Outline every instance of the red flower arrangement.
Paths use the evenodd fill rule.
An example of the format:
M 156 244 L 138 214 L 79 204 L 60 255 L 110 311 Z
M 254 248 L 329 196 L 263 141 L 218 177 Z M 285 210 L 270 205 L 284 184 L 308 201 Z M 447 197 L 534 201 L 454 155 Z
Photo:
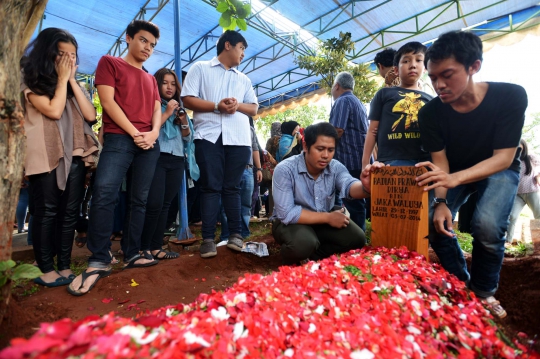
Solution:
M 464 284 L 438 266 L 427 263 L 422 256 L 404 249 L 368 248 L 297 267 L 281 267 L 280 271 L 267 276 L 247 274 L 227 291 L 202 294 L 193 304 L 172 306 L 141 314 L 133 319 L 119 318 L 112 313 L 102 317 L 90 316 L 78 322 L 67 319 L 41 325 L 40 330 L 30 339 L 13 339 L 10 347 L 0 352 L 0 358 L 150 358 L 287 358 L 344 358 L 361 359 L 384 358 L 540 358 L 540 354 L 532 352 L 517 342 L 511 343 L 502 339 L 490 315 Z

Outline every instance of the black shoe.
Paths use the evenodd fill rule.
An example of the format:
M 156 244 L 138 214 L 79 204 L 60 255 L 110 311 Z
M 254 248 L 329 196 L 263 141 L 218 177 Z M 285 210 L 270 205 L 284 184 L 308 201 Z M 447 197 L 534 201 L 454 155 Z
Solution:
M 169 236 L 176 235 L 177 231 L 179 227 L 180 226 L 175 223 L 172 223 L 166 230 L 165 228 L 164 236 Z
M 203 241 L 203 242 L 200 247 L 199 251 L 202 258 L 208 258 L 213 257 L 217 255 L 217 250 L 216 245 L 213 241 Z

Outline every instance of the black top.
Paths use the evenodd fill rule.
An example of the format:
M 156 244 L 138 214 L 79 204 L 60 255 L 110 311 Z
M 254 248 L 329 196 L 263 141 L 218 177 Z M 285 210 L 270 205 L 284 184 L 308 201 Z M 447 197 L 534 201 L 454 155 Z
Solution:
M 418 122 L 418 110 L 434 97 L 421 91 L 406 89 L 399 87 L 390 87 L 379 90 L 371 102 L 369 120 L 379 122 L 377 135 L 378 153 L 377 161 L 384 162 L 394 160 L 425 160 L 429 159 L 429 153 L 423 150 L 420 138 L 420 132 Z
M 473 110 L 467 113 L 456 112 L 449 104 L 443 104 L 438 97 L 434 99 L 420 110 L 419 119 L 423 147 L 430 152 L 437 152 L 445 149 L 451 173 L 467 169 L 493 156 L 493 150 L 518 147 L 528 102 L 526 93 L 522 86 L 512 84 L 489 82 L 487 92 L 482 102 Z M 519 151 L 516 151 L 516 155 L 510 169 L 520 172 Z

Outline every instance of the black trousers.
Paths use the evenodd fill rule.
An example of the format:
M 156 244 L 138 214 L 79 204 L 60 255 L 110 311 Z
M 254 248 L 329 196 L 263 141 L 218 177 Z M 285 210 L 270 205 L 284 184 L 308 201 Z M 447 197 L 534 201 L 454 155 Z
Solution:
M 281 245 L 281 254 L 284 265 L 290 265 L 295 264 L 304 259 L 318 260 L 329 257 L 334 254 L 344 253 L 354 249 L 361 249 L 366 243 L 366 239 L 363 230 L 355 223 L 351 220 L 346 228 L 334 228 L 327 224 L 310 225 L 298 224 L 293 224 L 285 225 L 279 219 L 274 219 L 272 226 L 272 234 L 276 242 Z
M 71 254 L 75 228 L 79 215 L 80 206 L 83 198 L 86 169 L 84 163 L 80 157 L 73 157 L 72 163 L 65 190 L 61 191 L 57 186 L 56 169 L 48 173 L 29 176 L 33 208 L 32 234 L 35 258 L 40 269 L 44 274 L 53 271 L 53 258 L 57 255 L 57 266 L 59 271 L 70 268 Z
M 183 183 L 185 164 L 184 158 L 165 153 L 161 153 L 157 163 L 152 182 L 148 195 L 144 225 L 141 238 L 141 250 L 157 250 L 162 249 L 164 233 L 167 223 L 168 212 L 172 201 L 178 193 Z

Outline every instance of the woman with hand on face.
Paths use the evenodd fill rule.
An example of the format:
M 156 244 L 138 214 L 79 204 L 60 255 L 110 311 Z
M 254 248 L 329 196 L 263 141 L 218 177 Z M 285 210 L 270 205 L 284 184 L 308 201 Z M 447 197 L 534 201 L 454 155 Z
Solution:
M 146 256 L 152 255 L 156 260 L 178 258 L 180 254 L 172 252 L 166 252 L 162 250 L 164 232 L 166 228 L 169 207 L 183 184 L 185 168 L 185 160 L 187 149 L 183 141 L 193 141 L 192 126 L 188 117 L 181 105 L 180 95 L 181 87 L 175 72 L 163 67 L 154 74 L 158 85 L 162 104 L 162 126 L 159 134 L 160 154 L 148 196 L 145 220 L 141 241 L 141 249 Z
M 279 142 L 279 146 L 276 154 L 276 158 L 277 162 L 280 162 L 287 158 L 300 154 L 302 151 L 302 139 L 300 131 L 300 125 L 295 121 L 287 121 L 282 123 L 281 128 L 282 135 Z
M 83 195 L 86 169 L 94 163 L 93 155 L 98 153 L 98 143 L 88 123 L 95 120 L 96 112 L 87 92 L 80 87 L 75 78 L 77 67 L 77 43 L 74 37 L 67 31 L 55 28 L 46 28 L 27 48 L 25 54 L 21 60 L 22 76 L 21 89 L 25 97 L 25 129 L 27 137 L 27 154 L 25 168 L 29 183 L 33 215 L 32 227 L 34 252 L 37 263 L 44 275 L 35 279 L 36 283 L 50 287 L 70 284 L 74 277 L 70 267 L 71 253 L 75 228 Z M 53 259 L 57 255 L 57 272 L 55 269 Z

